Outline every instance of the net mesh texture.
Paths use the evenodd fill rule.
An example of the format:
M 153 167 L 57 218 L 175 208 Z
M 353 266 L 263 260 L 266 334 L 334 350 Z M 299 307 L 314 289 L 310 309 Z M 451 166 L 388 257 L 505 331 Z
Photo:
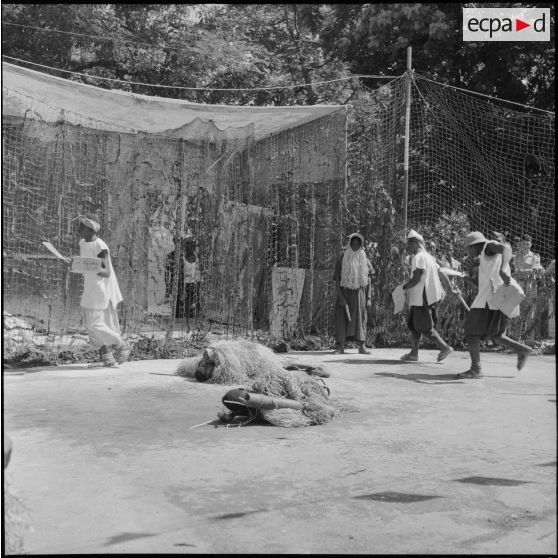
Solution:
M 546 268 L 554 256 L 554 115 L 540 113 L 446 87 L 410 73 L 374 90 L 361 86 L 347 113 L 343 108 L 295 127 L 257 139 L 249 130 L 234 137 L 217 131 L 181 138 L 142 132 L 87 118 L 3 87 L 3 106 L 19 107 L 3 117 L 3 233 L 4 333 L 10 349 L 27 342 L 54 348 L 87 342 L 80 315 L 81 277 L 45 249 L 41 241 L 50 241 L 65 256 L 77 255 L 76 216 L 91 211 L 101 218 L 100 237 L 107 242 L 124 300 L 119 307 L 120 322 L 125 335 L 159 332 L 182 335 L 212 331 L 248 337 L 260 332 L 286 339 L 311 333 L 333 335 L 336 290 L 332 280 L 334 263 L 351 232 L 362 232 L 373 268 L 369 342 L 378 345 L 404 341 L 407 334 L 404 315 L 394 315 L 390 291 L 408 275 L 404 249 L 405 183 L 404 179 L 405 97 L 408 80 L 412 80 L 407 224 L 436 243 L 436 255 L 441 261 L 451 248 L 457 261 L 464 257 L 463 238 L 470 230 L 505 232 L 510 240 L 526 232 L 533 237 L 533 248 Z M 513 320 L 510 330 L 515 337 L 547 337 L 549 286 L 539 278 L 528 287 L 520 318 Z M 464 313 L 455 297 L 448 297 L 439 309 L 441 335 L 458 346 L 461 341 Z M 48 111 L 57 117 L 45 121 Z M 197 269 L 186 262 L 195 258 Z
M 44 122 L 32 108 L 40 103 L 4 89 L 3 93 L 12 107 L 17 102 L 25 105 L 25 117 L 6 116 L 3 121 L 4 171 L 3 239 L 4 259 L 4 312 L 23 318 L 32 329 L 15 335 L 32 335 L 35 343 L 62 345 L 86 335 L 81 325 L 80 300 L 83 278 L 40 244 L 48 240 L 65 256 L 77 255 L 77 215 L 91 212 L 101 216 L 100 236 L 110 246 L 111 258 L 125 300 L 119 307 L 120 326 L 127 334 L 151 331 L 182 332 L 218 330 L 233 335 L 251 335 L 258 330 L 271 331 L 276 337 L 288 337 L 301 330 L 329 330 L 333 295 L 329 279 L 333 256 L 343 242 L 340 206 L 345 187 L 346 141 L 346 109 L 256 141 L 253 136 L 186 139 L 106 129 L 105 123 L 82 118 L 60 111 L 57 123 Z M 187 264 L 188 259 L 195 259 L 195 267 Z

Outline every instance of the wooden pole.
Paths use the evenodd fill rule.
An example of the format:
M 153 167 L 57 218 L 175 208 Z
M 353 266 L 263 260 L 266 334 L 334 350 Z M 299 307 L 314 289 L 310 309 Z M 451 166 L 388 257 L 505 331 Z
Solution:
M 409 168 L 410 122 L 411 91 L 412 71 L 412 48 L 410 45 L 407 49 L 406 94 L 405 125 L 404 165 L 404 234 L 406 237 L 407 231 L 408 198 Z
M 184 190 L 183 186 L 184 178 L 184 140 L 180 139 L 178 145 L 178 164 L 176 170 L 175 179 L 177 196 L 176 201 L 176 207 L 178 212 L 175 223 L 174 240 L 175 242 L 172 283 L 171 302 L 171 317 L 166 335 L 166 339 L 171 339 L 175 325 L 177 305 L 180 309 L 183 292 L 179 293 L 179 281 L 182 265 L 182 238 L 184 231 Z M 184 291 L 184 282 L 182 286 Z

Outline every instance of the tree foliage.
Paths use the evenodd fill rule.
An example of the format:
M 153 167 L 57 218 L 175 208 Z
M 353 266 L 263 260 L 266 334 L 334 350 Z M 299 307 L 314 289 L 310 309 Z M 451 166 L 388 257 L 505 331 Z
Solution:
M 537 7 L 551 7 L 551 42 L 462 42 L 462 8 L 475 4 L 437 3 L 402 3 L 398 4 L 333 4 L 321 34 L 322 43 L 326 52 L 336 52 L 341 59 L 349 62 L 352 73 L 400 75 L 406 70 L 406 48 L 411 45 L 413 55 L 412 66 L 415 71 L 437 81 L 549 110 L 554 110 L 555 20 L 553 4 L 538 4 Z M 534 7 L 534 4 L 512 3 L 505 7 Z M 491 7 L 502 5 L 492 3 Z
M 434 80 L 550 110 L 554 108 L 554 12 L 551 8 L 551 42 L 475 43 L 462 41 L 462 8 L 468 4 L 444 4 L 402 3 L 398 4 L 23 4 L 2 4 L 2 48 L 5 55 L 76 72 L 144 83 L 186 87 L 227 88 L 257 88 L 310 83 L 346 77 L 350 73 L 399 76 L 406 70 L 406 47 L 413 46 L 413 69 Z M 312 104 L 322 102 L 345 102 L 352 91 L 349 83 L 342 82 L 328 85 L 257 91 L 189 93 L 185 91 L 133 86 L 136 92 L 180 97 L 200 101 L 239 104 Z M 108 81 L 86 78 L 88 83 L 108 87 Z M 522 2 L 505 6 L 532 6 Z M 44 31 L 55 29 L 67 34 Z M 376 82 L 364 82 L 376 87 Z
M 399 342 L 407 331 L 403 316 L 392 315 L 390 293 L 404 274 L 404 236 L 402 228 L 402 142 L 399 110 L 387 87 L 372 94 L 365 88 L 357 89 L 355 81 L 330 81 L 356 74 L 399 76 L 406 71 L 406 47 L 413 47 L 413 70 L 432 80 L 549 110 L 554 110 L 554 10 L 551 6 L 551 42 L 469 43 L 462 42 L 462 4 L 446 3 L 348 4 L 3 4 L 2 9 L 2 54 L 70 72 L 33 68 L 105 88 L 115 87 L 149 95 L 175 97 L 198 102 L 238 105 L 284 105 L 351 102 L 348 145 L 348 180 L 346 216 L 347 232 L 361 231 L 374 245 L 369 254 L 376 271 L 373 300 L 375 305 L 371 322 L 372 342 L 385 343 Z M 445 200 L 439 204 L 441 217 L 422 231 L 444 248 L 451 243 L 459 250 L 462 238 L 473 224 L 463 213 L 450 213 L 453 208 Z M 435 177 L 434 162 L 427 158 L 428 147 L 415 142 L 410 163 L 427 168 L 425 184 Z M 528 171 L 528 195 L 539 190 L 537 170 Z M 397 112 L 388 131 L 383 130 L 381 110 Z M 443 325 L 443 332 L 459 332 L 458 313 L 453 311 L 454 321 Z M 450 148 L 439 139 L 438 159 Z M 363 79 L 363 83 L 375 89 L 383 82 Z M 424 142 L 433 142 L 436 132 L 425 131 Z M 118 85 L 101 77 L 123 80 Z M 393 143 L 388 148 L 381 142 L 387 138 Z M 493 123 L 487 127 L 490 132 L 498 129 Z M 200 88 L 197 92 L 180 88 Z M 383 148 L 383 158 L 375 156 Z M 506 6 L 532 6 L 517 3 Z
M 319 7 L 291 5 L 203 5 L 183 4 L 25 5 L 3 4 L 3 53 L 8 56 L 75 72 L 73 79 L 104 87 L 110 86 L 107 80 L 81 77 L 77 73 L 112 78 L 132 82 L 180 87 L 208 88 L 200 92 L 123 84 L 118 86 L 140 93 L 179 97 L 202 102 L 233 104 L 313 104 L 321 102 L 337 102 L 344 85 L 317 89 L 311 85 L 299 88 L 252 91 L 239 90 L 282 86 L 334 79 L 347 74 L 346 64 L 334 56 L 324 57 L 318 38 Z M 209 91 L 216 88 L 236 89 L 240 91 Z M 66 32 L 58 33 L 47 29 Z

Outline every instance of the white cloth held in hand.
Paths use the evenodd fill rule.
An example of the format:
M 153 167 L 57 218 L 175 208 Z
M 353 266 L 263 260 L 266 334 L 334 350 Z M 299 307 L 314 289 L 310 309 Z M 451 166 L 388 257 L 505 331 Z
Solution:
M 403 284 L 399 284 L 392 293 L 392 297 L 394 304 L 394 314 L 400 313 L 404 308 L 406 296 L 405 290 L 403 288 Z
M 511 279 L 509 287 L 504 284 L 497 289 L 489 300 L 489 304 L 495 307 L 510 318 L 514 318 L 520 315 L 520 304 L 525 297 L 524 291 L 517 281 L 513 277 Z

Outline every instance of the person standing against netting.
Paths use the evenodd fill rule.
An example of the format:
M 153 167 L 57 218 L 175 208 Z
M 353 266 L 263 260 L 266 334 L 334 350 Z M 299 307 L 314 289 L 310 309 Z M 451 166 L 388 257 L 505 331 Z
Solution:
M 438 250 L 435 242 L 431 240 L 425 242 L 425 246 L 428 253 L 433 257 L 437 264 L 441 267 L 441 264 L 440 259 L 438 255 Z
M 511 258 L 509 262 L 510 267 L 511 275 L 513 275 L 515 271 L 515 254 L 511 244 L 507 242 L 505 234 L 497 231 L 493 231 L 490 233 L 491 239 L 496 241 L 502 244 L 507 247 L 509 253 L 511 253 Z
M 175 272 L 175 260 L 177 252 L 180 251 L 180 263 L 178 267 L 177 294 L 175 313 L 175 318 L 180 319 L 198 318 L 200 311 L 200 289 L 201 275 L 199 265 L 199 260 L 196 254 L 196 243 L 194 237 L 189 235 L 175 239 L 175 249 L 167 255 L 167 259 L 165 280 L 166 286 L 166 298 L 170 299 L 172 295 L 173 280 Z
M 439 267 L 433 255 L 426 251 L 424 238 L 412 228 L 407 237 L 407 252 L 412 255 L 411 264 L 412 278 L 402 286 L 408 296 L 408 302 L 410 309 L 407 322 L 410 331 L 411 351 L 400 358 L 404 361 L 417 362 L 420 340 L 423 334 L 431 339 L 440 349 L 437 359 L 441 363 L 454 350 L 441 337 L 435 328 L 437 321 L 436 307 L 438 303 L 444 296 L 444 290 L 440 277 L 444 280 L 449 290 L 454 291 L 446 276 L 439 272 Z
M 445 251 L 443 251 L 439 263 L 440 267 L 444 267 L 450 269 L 454 271 L 461 271 L 462 266 L 460 261 L 454 256 L 455 252 L 453 244 L 450 242 L 447 246 Z
M 544 268 L 541 264 L 541 258 L 539 254 L 531 251 L 532 243 L 532 237 L 528 234 L 522 234 L 519 244 L 517 254 L 515 260 L 515 269 L 513 270 L 513 275 L 522 288 L 526 296 L 521 305 L 522 310 L 527 319 L 524 324 L 520 333 L 521 337 L 527 337 L 536 338 L 541 336 L 540 326 L 543 309 L 546 302 L 543 285 L 544 273 Z
M 84 284 L 81 304 L 83 321 L 89 335 L 90 343 L 100 351 L 101 364 L 107 366 L 115 366 L 128 360 L 130 352 L 130 347 L 121 337 L 118 317 L 116 307 L 123 299 L 112 265 L 108 246 L 97 234 L 100 229 L 99 218 L 96 214 L 78 215 L 79 228 L 78 233 L 80 240 L 80 257 L 98 258 L 102 260 L 100 272 L 88 271 L 83 272 Z M 119 350 L 116 361 L 112 351 L 113 345 Z
M 371 286 L 370 281 L 371 265 L 364 250 L 364 237 L 358 233 L 354 233 L 349 236 L 349 244 L 336 261 L 333 280 L 337 283 L 337 297 L 335 309 L 336 337 L 336 347 L 333 354 L 343 354 L 345 342 L 348 338 L 354 338 L 359 344 L 358 354 L 371 354 L 365 346 L 367 319 L 367 315 L 371 307 Z
M 456 379 L 471 378 L 482 378 L 480 359 L 480 344 L 482 339 L 492 339 L 493 342 L 511 349 L 518 354 L 517 369 L 521 371 L 531 351 L 529 347 L 507 337 L 506 331 L 509 318 L 489 302 L 493 294 L 503 285 L 510 285 L 511 279 L 509 262 L 512 256 L 509 246 L 499 242 L 487 240 L 481 232 L 475 231 L 466 235 L 464 244 L 472 259 L 478 260 L 478 292 L 468 313 L 465 324 L 465 334 L 471 359 L 471 365 L 469 370 L 455 376 Z
M 201 277 L 198 258 L 195 251 L 196 245 L 193 236 L 187 236 L 184 240 L 182 260 L 182 264 L 184 288 L 183 294 L 184 314 L 189 318 L 194 318 L 198 317 L 200 308 L 200 285 Z

